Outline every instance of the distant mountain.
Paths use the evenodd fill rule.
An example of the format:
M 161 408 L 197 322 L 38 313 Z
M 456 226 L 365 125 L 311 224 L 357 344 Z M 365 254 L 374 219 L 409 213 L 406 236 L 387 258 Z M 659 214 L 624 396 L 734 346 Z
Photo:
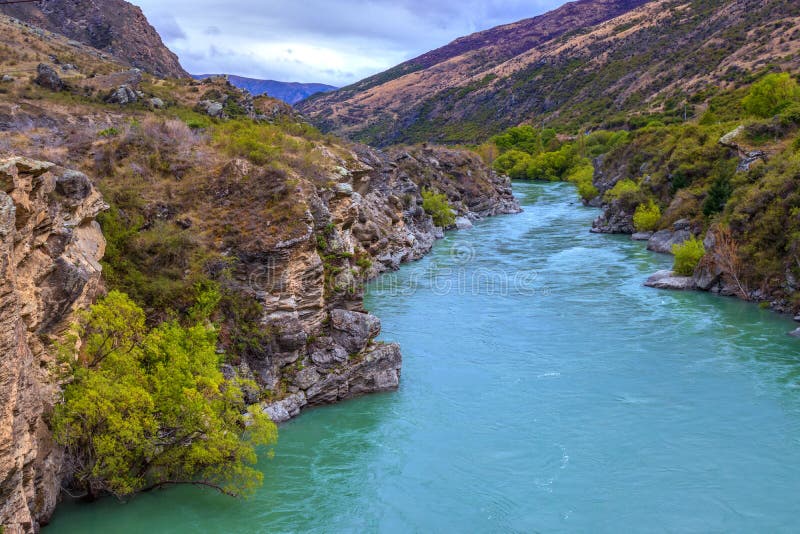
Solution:
M 140 8 L 123 0 L 44 0 L 34 3 L 14 3 L 10 5 L 0 4 L 0 12 L 38 27 L 60 34 L 103 51 L 129 63 L 133 66 L 160 77 L 187 78 L 188 74 L 182 67 L 177 56 L 166 47 L 158 33 L 150 24 Z
M 612 124 L 633 114 L 666 111 L 689 104 L 702 105 L 705 97 L 717 88 L 737 87 L 749 81 L 748 74 L 771 68 L 795 71 L 800 67 L 800 2 L 793 0 L 576 0 L 544 15 L 471 35 L 370 78 L 331 93 L 312 97 L 294 106 L 321 129 L 377 146 L 415 142 L 476 143 L 509 127 L 528 121 L 576 130 L 585 124 Z
M 329 85 L 314 83 L 300 83 L 282 82 L 271 80 L 264 80 L 249 78 L 233 75 L 228 75 L 229 81 L 235 86 L 241 89 L 245 89 L 255 96 L 266 94 L 292 105 L 315 94 L 328 92 L 336 90 L 338 88 Z M 215 75 L 204 74 L 202 75 L 194 75 L 194 79 L 204 79 Z

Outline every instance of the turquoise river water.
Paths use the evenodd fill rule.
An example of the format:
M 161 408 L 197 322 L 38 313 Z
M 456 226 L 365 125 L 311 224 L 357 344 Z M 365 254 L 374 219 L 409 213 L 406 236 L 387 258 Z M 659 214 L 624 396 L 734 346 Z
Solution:
M 641 286 L 650 273 L 670 265 L 671 258 L 650 253 L 627 237 L 591 235 L 587 230 L 597 211 L 575 205 L 573 188 L 564 184 L 515 184 L 525 213 L 482 221 L 473 230 L 449 234 L 430 255 L 374 282 L 366 306 L 383 319 L 383 340 L 401 342 L 405 359 L 401 390 L 310 411 L 282 428 L 275 459 L 262 462 L 266 483 L 255 497 L 241 502 L 196 488 L 176 488 L 144 495 L 125 505 L 108 499 L 91 505 L 64 503 L 46 533 L 82 533 L 423 532 L 797 532 L 800 499 L 800 342 L 786 336 L 794 322 L 751 304 L 706 294 L 663 292 Z

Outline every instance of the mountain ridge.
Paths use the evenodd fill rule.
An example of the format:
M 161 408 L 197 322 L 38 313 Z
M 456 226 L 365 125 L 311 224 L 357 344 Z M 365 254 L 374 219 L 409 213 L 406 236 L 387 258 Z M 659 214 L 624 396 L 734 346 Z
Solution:
M 629 116 L 669 111 L 705 90 L 749 83 L 748 74 L 768 68 L 798 68 L 800 45 L 800 6 L 785 0 L 716 0 L 688 3 L 675 0 L 653 0 L 646 2 L 575 2 L 537 18 L 519 21 L 529 34 L 545 37 L 527 39 L 524 52 L 508 57 L 522 45 L 505 42 L 475 48 L 488 34 L 511 36 L 514 24 L 464 38 L 429 54 L 428 65 L 413 60 L 336 92 L 312 97 L 295 106 L 322 130 L 378 146 L 412 142 L 478 143 L 506 128 L 527 122 L 545 123 L 575 131 L 583 125 L 622 121 Z M 546 29 L 558 25 L 558 37 Z
M 333 91 L 338 88 L 326 84 L 316 83 L 288 82 L 252 78 L 234 75 L 224 75 L 236 87 L 246 90 L 255 96 L 266 94 L 292 105 L 315 94 Z M 201 74 L 191 76 L 200 80 L 219 75 L 215 74 Z
M 166 47 L 157 31 L 148 21 L 141 8 L 123 0 L 43 0 L 42 2 L 6 5 L 0 4 L 0 13 L 64 36 L 110 54 L 158 77 L 187 78 L 188 74 L 181 65 L 177 56 Z

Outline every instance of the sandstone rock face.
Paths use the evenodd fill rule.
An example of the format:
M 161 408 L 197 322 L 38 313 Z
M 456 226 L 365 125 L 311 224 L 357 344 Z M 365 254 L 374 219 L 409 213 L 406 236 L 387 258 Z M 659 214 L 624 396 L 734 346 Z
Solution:
M 57 398 L 59 387 L 50 373 L 56 362 L 45 343 L 47 339 L 57 336 L 72 322 L 74 311 L 86 307 L 97 292 L 100 281 L 100 261 L 105 249 L 105 242 L 95 217 L 105 206 L 99 193 L 93 188 L 85 175 L 23 158 L 0 160 L 0 522 L 5 528 L 5 533 L 34 532 L 48 519 L 56 504 L 60 490 L 62 452 L 52 441 L 45 419 Z
M 473 155 L 453 149 L 420 147 L 383 152 L 356 146 L 350 159 L 340 161 L 327 188 L 317 188 L 307 197 L 306 229 L 298 228 L 293 239 L 285 239 L 269 249 L 250 252 L 246 269 L 238 278 L 247 281 L 264 309 L 264 329 L 274 333 L 272 345 L 251 356 L 247 363 L 261 386 L 276 398 L 262 407 L 278 423 L 298 415 L 304 407 L 331 403 L 374 392 L 398 388 L 402 361 L 399 345 L 375 342 L 382 328 L 379 319 L 363 310 L 363 281 L 422 257 L 443 234 L 422 208 L 421 188 L 430 188 L 445 194 L 465 227 L 484 217 L 520 211 L 507 178 L 497 176 Z M 231 173 L 245 175 L 251 171 L 243 161 L 228 167 Z

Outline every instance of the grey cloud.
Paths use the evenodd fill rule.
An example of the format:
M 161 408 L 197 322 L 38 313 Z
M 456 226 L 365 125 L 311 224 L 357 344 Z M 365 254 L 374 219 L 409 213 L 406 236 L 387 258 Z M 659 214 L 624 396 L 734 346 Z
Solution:
M 224 2 L 213 0 L 173 0 L 166 6 L 162 0 L 133 0 L 141 6 L 167 42 L 179 55 L 186 68 L 194 73 L 218 71 L 254 77 L 345 85 L 445 44 L 462 35 L 536 15 L 562 4 L 564 0 L 322 0 L 231 0 Z

